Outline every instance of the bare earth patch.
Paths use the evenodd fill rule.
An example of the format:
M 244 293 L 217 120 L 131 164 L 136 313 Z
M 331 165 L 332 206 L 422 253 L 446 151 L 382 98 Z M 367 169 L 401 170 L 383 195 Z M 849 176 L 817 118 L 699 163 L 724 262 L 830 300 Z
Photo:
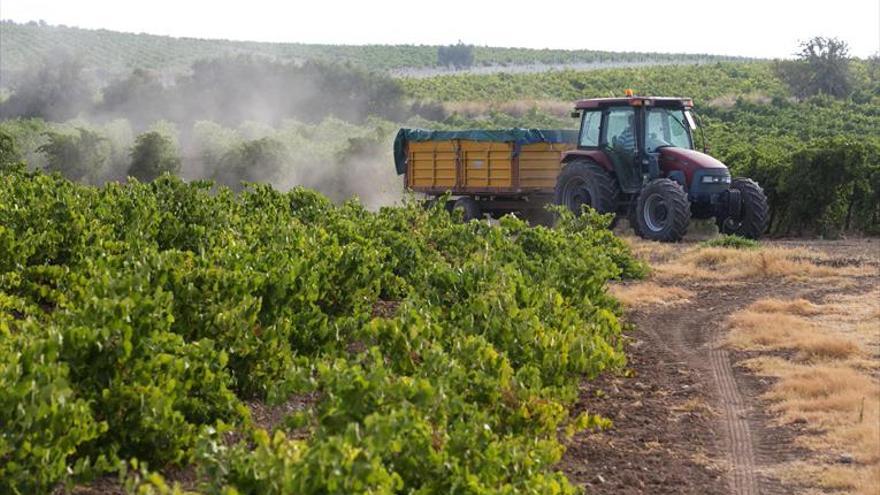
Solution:
M 589 493 L 877 493 L 880 486 L 880 281 L 880 242 L 873 239 L 838 241 L 775 241 L 753 250 L 704 247 L 692 242 L 677 245 L 657 244 L 631 238 L 627 240 L 637 255 L 650 262 L 654 272 L 647 280 L 613 285 L 610 290 L 627 308 L 626 318 L 633 326 L 628 347 L 629 367 L 627 373 L 584 384 L 578 407 L 613 419 L 611 430 L 575 436 L 560 467 Z

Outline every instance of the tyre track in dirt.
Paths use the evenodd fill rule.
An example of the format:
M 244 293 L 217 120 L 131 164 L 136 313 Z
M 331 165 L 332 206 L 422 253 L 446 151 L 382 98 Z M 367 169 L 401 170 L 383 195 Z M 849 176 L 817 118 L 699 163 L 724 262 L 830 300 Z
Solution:
M 638 325 L 646 326 L 654 339 L 665 340 L 678 359 L 683 360 L 703 378 L 705 397 L 719 413 L 714 426 L 717 432 L 714 455 L 717 462 L 726 468 L 727 493 L 734 495 L 752 495 L 756 494 L 785 495 L 797 492 L 798 487 L 784 484 L 769 474 L 780 463 L 804 457 L 807 453 L 793 442 L 803 425 L 776 425 L 761 396 L 769 389 L 770 383 L 736 365 L 749 357 L 749 353 L 728 350 L 724 345 L 729 316 L 745 309 L 757 300 L 770 297 L 793 299 L 803 297 L 814 300 L 820 294 L 841 292 L 835 288 L 817 288 L 810 284 L 772 280 L 757 282 L 739 282 L 731 284 L 704 282 L 681 285 L 695 294 L 692 302 L 656 312 L 650 311 L 646 315 L 632 320 Z M 659 332 L 655 321 L 669 321 Z
M 789 430 L 769 426 L 769 418 L 762 408 L 755 407 L 762 388 L 755 378 L 735 368 L 736 356 L 720 346 L 729 316 L 761 298 L 802 292 L 799 288 L 779 282 L 720 284 L 703 281 L 679 285 L 695 294 L 691 300 L 683 304 L 635 309 L 627 312 L 626 319 L 633 327 L 628 334 L 634 342 L 627 351 L 636 379 L 622 379 L 620 386 L 646 387 L 663 399 L 651 412 L 656 422 L 652 435 L 667 448 L 663 452 L 623 444 L 626 436 L 644 437 L 644 428 L 634 423 L 640 419 L 626 403 L 607 404 L 585 396 L 575 408 L 612 416 L 615 431 L 589 434 L 613 438 L 606 444 L 601 441 L 588 442 L 575 438 L 560 466 L 570 478 L 588 488 L 588 493 L 715 494 L 751 495 L 767 493 L 790 494 L 794 490 L 763 474 L 780 460 L 795 457 L 798 453 L 792 445 L 793 434 Z M 673 419 L 687 401 L 705 401 L 714 413 L 698 418 L 686 417 L 687 425 L 677 424 Z M 624 449 L 633 466 L 645 462 L 668 472 L 663 475 L 611 464 L 617 453 L 611 449 Z M 587 386 L 591 390 L 609 386 L 601 381 Z M 602 463 L 592 470 L 577 464 Z M 668 480 L 666 484 L 652 483 L 658 479 Z M 688 393 L 680 393 L 679 387 L 687 388 Z
M 662 333 L 654 329 L 650 332 L 655 339 L 668 341 L 673 352 L 701 374 L 706 381 L 707 400 L 720 412 L 715 454 L 720 463 L 727 466 L 727 477 L 729 492 L 733 495 L 754 495 L 765 492 L 761 488 L 757 474 L 756 448 L 750 423 L 750 408 L 740 392 L 729 352 L 719 345 L 725 331 L 726 320 L 734 313 L 743 309 L 756 300 L 776 292 L 781 292 L 781 288 L 762 284 L 715 285 L 703 283 L 684 287 L 696 294 L 694 301 L 662 312 L 657 319 L 669 319 Z M 778 487 L 767 487 L 772 492 Z
M 825 253 L 829 258 L 815 261 L 818 265 L 864 267 L 865 273 L 838 285 L 811 278 L 765 277 L 745 280 L 701 279 L 652 280 L 628 284 L 658 283 L 667 288 L 679 287 L 693 293 L 689 300 L 675 302 L 674 294 L 664 305 L 639 305 L 626 311 L 628 371 L 622 375 L 584 382 L 574 411 L 596 413 L 614 420 L 611 430 L 575 435 L 558 467 L 574 482 L 585 487 L 588 494 L 683 494 L 786 495 L 816 488 L 778 480 L 780 469 L 792 462 L 808 459 L 816 454 L 795 442 L 796 438 L 815 434 L 803 420 L 781 424 L 764 397 L 774 384 L 774 379 L 757 375 L 740 364 L 767 352 L 730 349 L 723 344 L 729 329 L 729 317 L 762 298 L 803 299 L 820 304 L 832 297 L 847 294 L 863 294 L 877 286 L 879 278 L 868 274 L 880 268 L 880 245 L 875 240 L 809 241 L 794 239 L 767 243 L 789 248 L 805 248 Z M 711 411 L 680 413 L 704 400 Z
M 712 371 L 719 393 L 719 401 L 723 410 L 723 414 L 729 445 L 728 452 L 732 466 L 729 476 L 731 493 L 737 495 L 752 495 L 758 493 L 758 485 L 755 473 L 755 457 L 751 429 L 746 419 L 747 411 L 733 375 L 729 354 L 721 349 L 714 349 L 709 352 Z

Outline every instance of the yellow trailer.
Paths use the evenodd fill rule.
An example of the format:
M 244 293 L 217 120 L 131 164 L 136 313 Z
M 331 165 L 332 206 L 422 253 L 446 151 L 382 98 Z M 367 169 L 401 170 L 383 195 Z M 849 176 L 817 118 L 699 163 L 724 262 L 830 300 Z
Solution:
M 395 142 L 395 157 L 398 173 L 403 175 L 407 189 L 430 196 L 437 196 L 449 192 L 453 197 L 471 199 L 463 202 L 467 214 L 499 216 L 508 213 L 540 208 L 551 198 L 561 166 L 561 153 L 576 148 L 576 131 L 514 129 L 499 131 L 434 131 L 401 129 Z

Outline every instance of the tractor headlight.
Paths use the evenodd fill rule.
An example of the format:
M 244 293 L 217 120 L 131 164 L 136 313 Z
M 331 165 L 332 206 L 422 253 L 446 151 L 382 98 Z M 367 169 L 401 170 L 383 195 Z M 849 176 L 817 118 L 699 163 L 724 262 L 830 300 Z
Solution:
M 702 177 L 701 182 L 704 184 L 730 184 L 731 180 L 730 176 L 721 176 L 707 175 Z

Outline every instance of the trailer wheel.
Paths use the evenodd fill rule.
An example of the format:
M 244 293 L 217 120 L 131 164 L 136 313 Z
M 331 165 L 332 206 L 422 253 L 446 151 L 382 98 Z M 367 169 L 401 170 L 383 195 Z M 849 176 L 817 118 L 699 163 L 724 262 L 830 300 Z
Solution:
M 766 197 L 761 187 L 754 180 L 747 178 L 733 178 L 730 188 L 740 191 L 741 201 L 741 208 L 739 218 L 721 215 L 716 217 L 716 222 L 720 233 L 737 235 L 751 239 L 757 239 L 761 237 L 767 228 L 767 224 L 769 216 L 769 209 Z
M 669 179 L 661 178 L 649 182 L 643 189 L 639 195 L 636 208 L 636 214 L 637 234 L 646 239 L 664 242 L 677 242 L 686 234 L 691 215 L 689 202 L 686 194 L 679 183 Z
M 462 218 L 465 223 L 475 219 L 479 220 L 482 218 L 482 214 L 480 206 L 477 201 L 470 197 L 462 197 L 455 200 L 451 211 L 462 210 Z
M 555 203 L 564 206 L 576 215 L 581 214 L 581 207 L 584 203 L 600 213 L 612 213 L 616 211 L 619 193 L 617 181 L 607 171 L 597 164 L 588 160 L 575 160 L 564 166 L 557 179 L 555 190 Z

